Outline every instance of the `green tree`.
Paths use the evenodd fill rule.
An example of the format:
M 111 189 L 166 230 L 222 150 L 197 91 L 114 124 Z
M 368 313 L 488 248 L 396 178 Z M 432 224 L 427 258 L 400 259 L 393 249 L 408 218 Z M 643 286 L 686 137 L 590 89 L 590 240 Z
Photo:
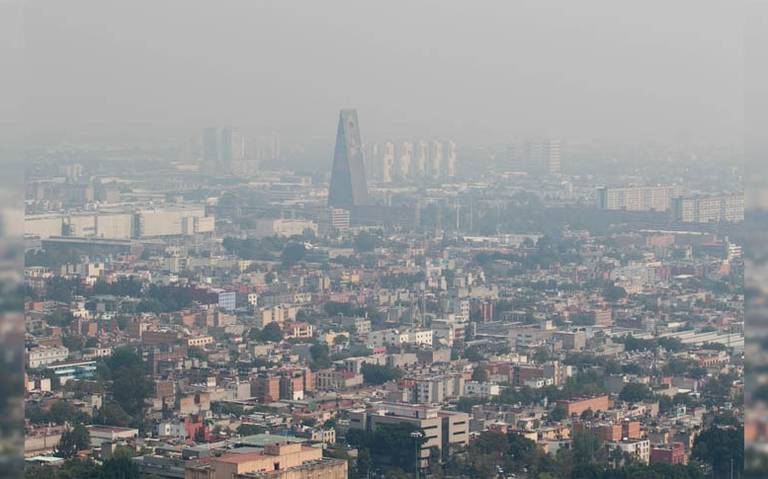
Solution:
M 262 426 L 257 425 L 253 424 L 241 424 L 237 429 L 237 434 L 241 436 L 248 436 L 253 435 L 262 434 L 266 432 L 266 428 Z
M 548 417 L 552 421 L 558 422 L 563 420 L 567 418 L 567 412 L 565 407 L 561 404 L 557 404 L 550 413 Z
M 625 385 L 619 395 L 620 400 L 630 403 L 634 403 L 643 401 L 650 398 L 653 395 L 650 389 L 647 385 L 640 383 L 630 383 Z
M 741 477 L 743 469 L 744 457 L 744 434 L 743 427 L 729 427 L 723 428 L 714 426 L 701 433 L 695 440 L 692 452 L 693 457 L 712 466 L 715 477 L 729 477 L 732 463 L 734 468 L 734 477 Z
M 621 287 L 613 285 L 610 285 L 603 290 L 603 295 L 606 300 L 612 302 L 625 298 L 627 294 L 625 289 Z
M 577 466 L 581 466 L 593 463 L 597 458 L 597 454 L 600 449 L 600 440 L 593 434 L 588 432 L 581 431 L 574 433 L 572 441 L 573 456 Z
M 473 346 L 465 349 L 463 354 L 464 358 L 472 362 L 483 361 L 484 357 L 477 348 Z
M 122 407 L 119 403 L 112 401 L 107 401 L 102 406 L 94 420 L 95 423 L 100 424 L 111 425 L 121 427 L 127 426 L 131 423 L 131 418 Z
M 315 369 L 323 369 L 327 368 L 331 366 L 331 362 L 327 345 L 318 343 L 315 343 L 310 348 L 310 353 L 312 360 L 312 367 Z
M 361 370 L 365 384 L 378 385 L 383 384 L 387 382 L 401 378 L 403 374 L 401 369 L 387 366 L 371 364 L 363 364 Z
M 371 252 L 377 247 L 380 239 L 369 232 L 364 231 L 355 236 L 354 241 L 354 248 L 357 253 Z
M 74 405 L 68 401 L 64 400 L 58 400 L 51 405 L 50 410 L 50 419 L 57 424 L 62 424 L 66 422 L 75 422 L 80 413 Z
M 68 350 L 73 351 L 81 351 L 85 347 L 86 339 L 79 335 L 67 335 L 62 338 L 62 343 Z
M 487 382 L 489 377 L 488 371 L 486 367 L 482 365 L 480 365 L 473 369 L 472 376 L 472 380 L 480 382 Z
M 78 452 L 90 448 L 90 437 L 88 432 L 83 425 L 77 425 L 76 427 L 63 433 L 58 444 L 55 449 L 55 455 L 67 459 L 74 457 Z
M 275 322 L 269 322 L 261 331 L 260 336 L 263 341 L 268 342 L 278 342 L 282 341 L 283 337 L 283 332 L 279 324 Z
M 550 353 L 547 348 L 541 347 L 536 349 L 533 356 L 534 361 L 538 364 L 543 364 L 551 359 Z
M 138 464 L 126 455 L 120 454 L 104 462 L 102 469 L 101 479 L 140 479 L 141 475 Z
M 145 405 L 145 401 L 153 392 L 154 388 L 154 384 L 146 375 L 142 369 L 133 368 L 122 368 L 113 373 L 112 395 L 115 401 L 124 409 L 127 414 L 134 416 L 142 416 Z
M 416 464 L 416 450 L 421 448 L 426 439 L 424 432 L 419 430 L 415 425 L 408 423 L 398 423 L 396 424 L 384 424 L 377 427 L 375 431 L 370 432 L 356 429 L 352 429 L 347 432 L 346 438 L 349 443 L 360 450 L 368 450 L 371 456 L 373 464 L 377 467 L 390 467 L 395 464 L 406 470 L 413 471 Z M 413 437 L 416 432 L 421 434 L 417 437 Z
M 358 452 L 358 456 L 356 462 L 356 466 L 358 477 L 362 478 L 364 477 L 368 477 L 370 472 L 372 472 L 372 468 L 373 464 L 371 456 L 369 449 L 363 449 Z
M 303 243 L 289 243 L 282 252 L 281 256 L 281 260 L 284 265 L 290 266 L 295 264 L 301 261 L 305 258 L 306 254 L 306 249 Z

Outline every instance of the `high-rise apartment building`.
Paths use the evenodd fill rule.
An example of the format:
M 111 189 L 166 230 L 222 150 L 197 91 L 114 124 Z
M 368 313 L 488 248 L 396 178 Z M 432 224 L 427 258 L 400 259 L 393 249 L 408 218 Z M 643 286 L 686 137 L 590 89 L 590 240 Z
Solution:
M 340 208 L 350 208 L 357 205 L 364 205 L 368 203 L 368 193 L 363 161 L 362 146 L 356 109 L 346 109 L 340 111 L 336 144 L 334 154 L 328 202 L 329 206 Z
M 428 143 L 424 140 L 420 140 L 417 147 L 414 175 L 417 178 L 422 178 L 426 177 L 429 159 L 429 148 Z
M 380 148 L 378 143 L 373 143 L 366 148 L 365 161 L 365 169 L 368 179 L 381 179 L 381 169 Z
M 222 172 L 232 173 L 236 171 L 243 172 L 249 169 L 245 164 L 248 160 L 247 149 L 247 143 L 245 137 L 240 134 L 229 127 L 220 128 L 210 127 L 203 130 L 203 158 L 205 166 L 208 170 Z
M 433 140 L 431 151 L 430 166 L 430 175 L 433 179 L 437 179 L 443 177 L 443 164 L 444 160 L 443 153 L 443 143 L 437 140 Z
M 668 211 L 672 205 L 672 198 L 678 195 L 678 188 L 673 186 L 634 186 L 617 188 L 609 187 L 601 187 L 597 189 L 597 205 L 598 209 L 615 210 L 638 211 Z
M 530 172 L 541 172 L 551 174 L 559 174 L 561 166 L 561 146 L 559 140 L 551 139 L 546 139 L 527 143 L 524 149 L 525 157 L 525 162 Z
M 413 159 L 413 143 L 406 141 L 401 145 L 397 171 L 397 177 L 401 179 L 409 179 L 411 175 Z
M 744 219 L 744 195 L 724 195 L 722 196 L 692 197 L 677 197 L 672 200 L 672 214 L 675 221 L 686 223 L 697 223 L 742 222 Z
M 385 145 L 381 165 L 381 182 L 388 183 L 392 182 L 395 172 L 395 145 L 391 142 L 387 142 Z
M 448 145 L 447 152 L 446 172 L 446 176 L 450 178 L 455 178 L 457 171 L 457 160 L 456 143 L 450 139 L 447 144 Z

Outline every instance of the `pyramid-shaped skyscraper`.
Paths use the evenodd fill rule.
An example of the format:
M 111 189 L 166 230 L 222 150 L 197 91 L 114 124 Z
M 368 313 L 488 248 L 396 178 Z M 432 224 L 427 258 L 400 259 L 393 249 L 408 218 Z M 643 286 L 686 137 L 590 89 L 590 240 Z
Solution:
M 368 193 L 364 168 L 363 155 L 357 112 L 353 109 L 342 109 L 340 113 L 332 168 L 328 202 L 329 206 L 338 208 L 351 209 L 355 206 L 368 205 Z

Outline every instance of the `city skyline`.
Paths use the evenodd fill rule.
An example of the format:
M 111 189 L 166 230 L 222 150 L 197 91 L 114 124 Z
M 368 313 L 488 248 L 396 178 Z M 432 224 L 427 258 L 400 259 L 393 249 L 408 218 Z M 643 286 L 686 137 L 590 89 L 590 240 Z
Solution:
M 270 0 L 128 2 L 0 0 L 0 51 L 11 53 L 0 99 L 0 156 L 22 164 L 24 188 L 0 190 L 6 202 L 0 216 L 2 262 L 0 460 L 7 475 L 27 479 L 743 479 L 766 476 L 768 425 L 768 337 L 765 236 L 756 223 L 768 209 L 768 193 L 748 189 L 760 178 L 743 160 L 759 161 L 745 121 L 758 103 L 746 102 L 746 59 L 760 57 L 746 43 L 758 18 L 724 1 L 521 0 L 517 1 L 390 0 L 386 2 Z

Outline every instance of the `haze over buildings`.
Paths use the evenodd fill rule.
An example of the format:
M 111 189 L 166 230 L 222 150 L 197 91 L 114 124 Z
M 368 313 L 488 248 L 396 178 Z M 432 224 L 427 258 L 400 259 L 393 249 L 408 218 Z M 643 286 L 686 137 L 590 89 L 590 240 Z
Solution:
M 235 0 L 223 4 L 183 0 L 163 2 L 25 2 L 21 15 L 3 14 L 4 32 L 17 32 L 19 68 L 10 67 L 2 117 L 5 139 L 23 138 L 52 145 L 65 141 L 136 138 L 185 139 L 191 131 L 214 125 L 239 125 L 246 133 L 279 132 L 283 155 L 290 144 L 315 141 L 332 145 L 334 132 L 326 123 L 341 105 L 354 105 L 365 118 L 367 142 L 391 138 L 453 138 L 462 145 L 504 141 L 510 137 L 701 142 L 724 144 L 742 141 L 742 14 L 730 2 L 673 1 L 617 2 L 608 0 L 511 2 L 494 0 L 467 8 L 460 2 L 394 0 L 373 5 L 346 0 L 326 2 L 275 2 Z M 397 38 L 392 37 L 392 25 L 397 25 Z M 145 6 L 155 13 L 147 17 Z
M 24 405 L 8 416 L 24 429 L 22 453 L 29 478 L 344 479 L 424 477 L 455 479 L 676 477 L 694 479 L 740 476 L 745 439 L 768 439 L 768 411 L 751 425 L 744 410 L 751 396 L 768 405 L 768 393 L 745 380 L 748 352 L 745 269 L 750 264 L 741 165 L 738 60 L 738 14 L 711 2 L 618 2 L 614 0 L 483 2 L 242 1 L 207 3 L 170 0 L 139 14 L 142 2 L 51 3 L 30 1 L 24 7 L 29 54 L 24 70 L 26 93 L 2 110 L 30 121 L 18 157 L 26 160 L 23 212 L 26 226 L 17 250 L 3 250 L 6 263 L 24 257 L 24 268 L 0 282 L 24 310 L 10 335 L 20 346 L 9 376 L 24 388 Z M 19 129 L 9 120 L 0 135 Z

